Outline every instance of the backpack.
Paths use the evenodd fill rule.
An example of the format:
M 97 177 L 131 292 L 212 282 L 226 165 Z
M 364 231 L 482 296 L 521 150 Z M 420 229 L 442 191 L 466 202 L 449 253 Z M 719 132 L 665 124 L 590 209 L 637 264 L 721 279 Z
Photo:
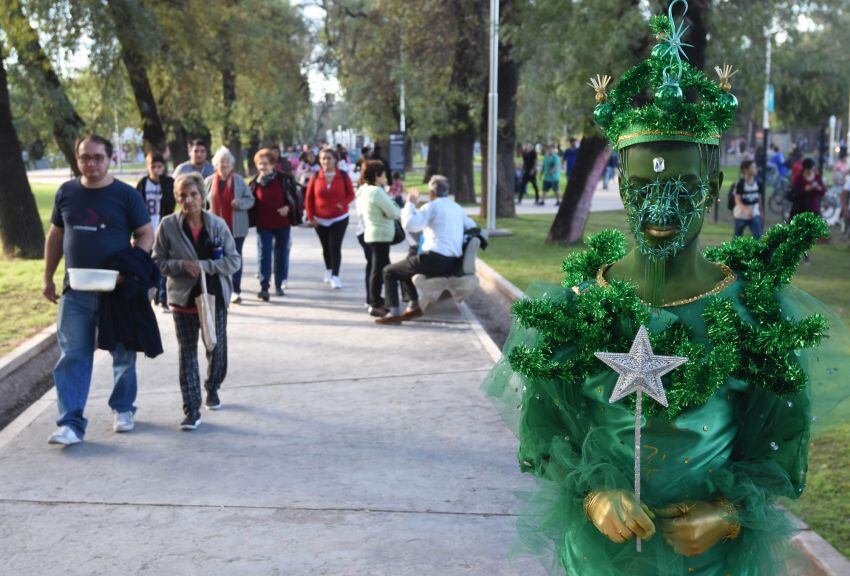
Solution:
M 736 183 L 731 184 L 728 190 L 727 197 L 727 207 L 730 211 L 734 210 L 735 206 L 735 194 L 737 190 L 738 186 L 738 182 L 734 182 Z

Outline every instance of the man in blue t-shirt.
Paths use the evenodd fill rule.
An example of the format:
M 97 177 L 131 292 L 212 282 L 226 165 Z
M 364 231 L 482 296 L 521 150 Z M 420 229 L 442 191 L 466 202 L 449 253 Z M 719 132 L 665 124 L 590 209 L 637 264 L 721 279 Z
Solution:
M 568 179 L 571 175 L 577 160 L 579 149 L 578 139 L 572 137 L 569 142 L 570 146 L 563 153 L 563 158 L 565 162 L 565 170 Z
M 63 184 L 57 192 L 45 247 L 44 296 L 53 303 L 60 301 L 57 320 L 57 336 L 61 355 L 53 372 L 58 398 L 59 417 L 57 421 L 58 429 L 49 439 L 50 443 L 66 446 L 82 442 L 87 422 L 83 415 L 89 392 L 96 341 L 95 337 L 99 310 L 99 293 L 71 290 L 66 275 L 61 300 L 52 278 L 64 254 L 67 268 L 103 268 L 108 258 L 113 254 L 131 247 L 131 236 L 135 246 L 150 252 L 154 242 L 154 234 L 145 205 L 135 189 L 113 178 L 108 172 L 113 151 L 111 143 L 103 137 L 92 135 L 79 140 L 75 148 L 81 177 Z M 119 344 L 112 353 L 115 382 L 109 405 L 115 414 L 113 428 L 117 433 L 133 430 L 137 385 L 135 369 L 136 354 Z

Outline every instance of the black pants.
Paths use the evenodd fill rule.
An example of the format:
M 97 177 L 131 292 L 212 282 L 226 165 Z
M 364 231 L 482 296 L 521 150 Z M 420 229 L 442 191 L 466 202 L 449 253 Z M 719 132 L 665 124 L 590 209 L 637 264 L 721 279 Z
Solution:
M 536 172 L 529 172 L 523 171 L 522 178 L 520 185 L 519 201 L 521 201 L 524 194 L 525 194 L 527 185 L 529 182 L 533 186 L 535 194 L 535 202 L 539 202 L 539 191 L 538 184 L 536 180 Z
M 384 301 L 382 295 L 382 291 L 384 284 L 383 274 L 386 267 L 390 265 L 390 250 L 391 244 L 388 242 L 375 242 L 367 244 L 371 250 L 372 257 L 371 270 L 368 293 L 370 298 L 369 303 L 372 306 L 384 306 Z
M 365 274 L 366 300 L 367 304 L 371 303 L 370 290 L 370 282 L 372 267 L 372 251 L 365 241 L 365 234 L 362 233 L 357 236 L 358 241 L 362 247 L 366 261 Z
M 418 301 L 418 293 L 412 281 L 413 275 L 422 274 L 429 277 L 449 276 L 454 272 L 459 262 L 459 258 L 445 256 L 435 252 L 424 252 L 387 266 L 384 270 L 384 278 L 387 306 L 394 308 L 399 307 L 399 300 L 398 287 L 400 282 L 409 296 L 412 303 Z
M 321 243 L 323 251 L 323 256 L 326 270 L 331 270 L 333 276 L 339 276 L 341 264 L 341 259 L 342 245 L 349 220 L 350 219 L 346 218 L 327 226 L 317 225 L 316 231 Z
M 178 344 L 179 380 L 183 401 L 183 410 L 186 415 L 198 414 L 201 406 L 201 387 L 198 360 L 198 346 L 200 331 L 200 321 L 198 313 L 178 313 L 174 312 L 173 316 Z M 207 366 L 206 379 L 204 386 L 208 392 L 218 390 L 226 377 L 228 365 L 226 323 L 227 325 L 227 309 L 217 302 L 215 320 L 217 343 L 213 351 L 206 351 Z

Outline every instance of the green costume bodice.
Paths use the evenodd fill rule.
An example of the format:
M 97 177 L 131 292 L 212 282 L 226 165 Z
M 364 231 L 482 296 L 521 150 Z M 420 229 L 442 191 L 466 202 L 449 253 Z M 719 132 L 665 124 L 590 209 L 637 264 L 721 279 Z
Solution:
M 730 377 L 703 405 L 682 412 L 670 422 L 663 414 L 644 418 L 642 438 L 642 498 L 651 508 L 688 500 L 714 501 L 724 496 L 738 507 L 744 529 L 739 539 L 720 542 L 699 557 L 687 558 L 675 554 L 659 534 L 644 544 L 643 553 L 637 554 L 633 543 L 613 544 L 583 516 L 582 499 L 589 490 L 632 489 L 634 414 L 627 402 L 608 404 L 618 374 L 603 369 L 576 387 L 559 386 L 557 382 L 532 382 L 514 373 L 511 377 L 522 394 L 519 428 L 521 468 L 542 478 L 541 490 L 532 497 L 543 511 L 533 536 L 525 534 L 526 539 L 553 538 L 561 564 L 569 573 L 585 576 L 693 574 L 750 576 L 774 574 L 775 550 L 791 528 L 781 512 L 768 503 L 777 495 L 794 497 L 803 491 L 810 416 L 806 392 L 782 399 Z M 706 298 L 652 313 L 648 329 L 659 332 L 676 318 L 691 328 L 693 342 L 706 344 L 706 326 L 702 319 Z M 744 283 L 738 280 L 717 295 L 734 301 L 740 314 L 747 317 L 739 296 Z M 495 367 L 490 379 L 491 390 L 504 383 L 505 365 Z M 563 287 L 546 286 L 546 298 L 572 297 Z M 535 335 L 516 330 L 511 340 L 513 344 L 530 343 Z

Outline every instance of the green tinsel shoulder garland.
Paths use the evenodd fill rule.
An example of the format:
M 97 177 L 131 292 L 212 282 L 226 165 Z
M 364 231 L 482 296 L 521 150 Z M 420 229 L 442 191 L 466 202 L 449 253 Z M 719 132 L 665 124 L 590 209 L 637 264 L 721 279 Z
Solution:
M 807 213 L 799 215 L 789 224 L 773 226 L 761 240 L 739 238 L 704 252 L 709 260 L 727 265 L 746 281 L 740 298 L 753 319 L 750 323 L 738 315 L 731 299 L 714 296 L 708 299 L 703 315 L 709 343 L 704 346 L 691 341 L 691 328 L 678 321 L 650 337 L 655 351 L 660 354 L 688 357 L 690 361 L 667 376 L 668 409 L 652 402 L 644 408 L 651 414 L 660 414 L 671 420 L 687 409 L 703 405 L 731 376 L 779 395 L 785 395 L 805 389 L 807 377 L 796 360 L 795 350 L 816 346 L 826 333 L 827 325 L 822 316 L 816 315 L 797 321 L 782 317 L 775 294 L 781 286 L 790 282 L 801 258 L 817 239 L 826 236 L 828 228 L 819 216 Z M 524 299 L 514 304 L 514 316 L 520 325 L 538 333 L 536 346 L 520 346 L 510 351 L 509 360 L 514 370 L 530 379 L 557 381 L 565 385 L 579 385 L 586 379 L 605 370 L 593 354 L 598 351 L 627 352 L 640 325 L 646 325 L 650 315 L 649 307 L 638 298 L 635 287 L 631 283 L 615 280 L 605 287 L 594 282 L 598 269 L 626 255 L 626 238 L 620 231 L 607 230 L 587 238 L 588 250 L 569 255 L 563 265 L 565 287 L 582 287 L 577 293 L 570 292 L 563 298 Z

